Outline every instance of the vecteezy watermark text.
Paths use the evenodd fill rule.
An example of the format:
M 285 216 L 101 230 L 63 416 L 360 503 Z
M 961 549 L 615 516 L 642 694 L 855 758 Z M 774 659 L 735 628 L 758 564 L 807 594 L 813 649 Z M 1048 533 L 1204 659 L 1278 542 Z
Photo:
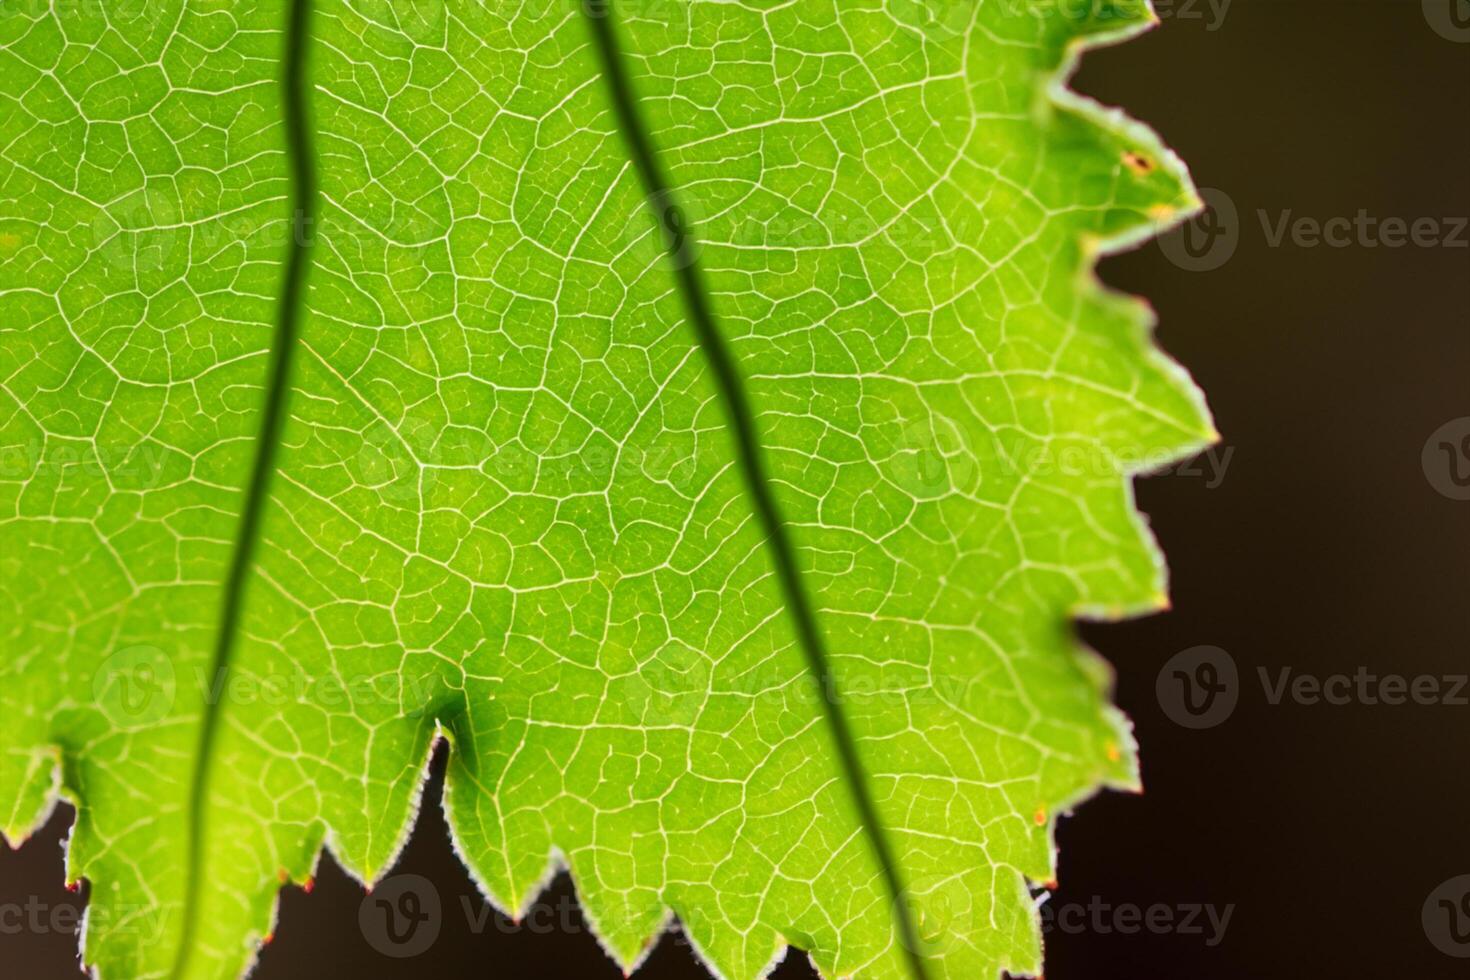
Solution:
M 1361 208 L 1351 215 L 1303 215 L 1290 208 L 1277 210 L 1257 208 L 1254 216 L 1262 239 L 1268 248 L 1335 249 L 1470 248 L 1470 216 L 1454 215 L 1383 216 Z M 1158 247 L 1172 263 L 1189 271 L 1212 271 L 1229 262 L 1249 228 L 1230 195 L 1217 188 L 1202 188 L 1200 194 L 1206 208 L 1190 221 L 1159 236 Z
M 147 944 L 162 941 L 166 932 L 167 912 L 155 905 L 128 903 L 106 903 L 91 906 L 85 913 L 80 902 L 50 902 L 37 895 L 29 895 L 22 901 L 0 902 L 0 937 L 28 934 L 35 935 L 57 934 L 71 936 L 80 935 L 86 922 L 90 929 L 116 936 L 137 936 Z
M 366 893 L 359 906 L 359 929 L 369 945 L 383 955 L 395 958 L 412 958 L 430 949 L 452 917 L 457 917 L 469 933 L 476 935 L 494 932 L 507 935 L 520 933 L 576 935 L 590 929 L 574 895 L 548 893 L 515 916 L 504 915 L 478 895 L 460 894 L 455 902 L 446 902 L 432 881 L 420 875 L 407 873 L 388 877 Z M 685 942 L 683 930 L 671 924 L 665 929 L 675 942 Z
M 1222 941 L 1235 910 L 1233 902 L 1222 907 L 1201 903 L 1154 903 L 1144 906 L 1133 903 L 1112 903 L 1095 894 L 1086 902 L 1044 902 L 1039 909 L 1043 933 L 1058 932 L 1069 935 L 1088 933 L 1097 935 L 1146 933 L 1159 935 L 1168 934 L 1203 937 L 1205 946 L 1213 948 Z
M 1260 667 L 1254 671 L 1264 703 L 1273 707 L 1289 704 L 1307 707 L 1356 705 L 1395 707 L 1409 705 L 1451 707 L 1470 707 L 1470 675 L 1379 673 L 1363 665 L 1350 672 L 1337 672 L 1325 675 L 1299 671 L 1292 666 Z M 1156 678 L 1156 694 L 1161 708 L 1173 722 L 1190 729 L 1214 728 L 1232 716 L 1243 693 L 1240 673 L 1233 657 L 1219 646 L 1195 646 L 1177 653 L 1164 664 Z

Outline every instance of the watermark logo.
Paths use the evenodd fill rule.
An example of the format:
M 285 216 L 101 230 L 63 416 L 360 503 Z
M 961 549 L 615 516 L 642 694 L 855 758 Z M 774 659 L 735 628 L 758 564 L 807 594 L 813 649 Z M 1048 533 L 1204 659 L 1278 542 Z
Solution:
M 904 29 L 916 32 L 928 41 L 941 42 L 968 36 L 978 19 L 979 5 L 952 2 L 934 3 L 927 0 L 893 0 L 885 9 L 890 17 Z M 1005 0 L 1008 13 L 1035 14 L 1036 0 Z
M 1470 0 L 1421 0 L 1424 17 L 1431 28 L 1442 37 L 1455 43 L 1470 43 Z
M 370 22 L 397 31 L 412 41 L 428 41 L 441 35 L 447 5 L 445 0 L 350 0 L 348 8 L 355 8 L 359 15 Z
M 1239 243 L 1240 225 L 1237 208 L 1229 195 L 1217 188 L 1204 188 L 1199 191 L 1206 208 L 1188 222 L 1161 236 L 1158 240 L 1158 247 L 1172 263 L 1186 271 L 1201 272 L 1220 268 L 1233 256 Z
M 171 660 L 157 647 L 138 645 L 122 649 L 109 656 L 100 666 L 93 679 L 93 693 L 96 702 L 111 722 L 121 728 L 153 723 L 165 717 L 173 706 L 177 690 L 175 671 Z
M 1216 646 L 1201 645 L 1176 653 L 1161 669 L 1156 680 L 1156 693 L 1160 706 L 1168 717 L 1180 726 L 1197 730 L 1215 727 L 1229 718 L 1237 706 L 1240 690 L 1238 670 L 1235 662 L 1228 652 Z
M 1462 417 L 1447 422 L 1436 430 L 1425 443 L 1421 455 L 1421 465 L 1430 485 L 1443 496 L 1456 500 L 1470 500 L 1470 417 Z
M 391 425 L 373 425 L 363 432 L 361 449 L 354 463 L 354 475 L 360 485 L 371 490 L 385 503 L 397 506 L 426 506 L 443 474 L 447 469 L 473 467 L 475 460 L 488 458 L 487 440 L 480 436 L 477 445 L 464 452 L 457 444 L 443 442 L 444 428 L 420 417 L 408 416 Z M 471 440 L 480 434 L 471 434 Z
M 1095 25 L 1105 30 L 1113 22 L 1124 27 L 1137 22 L 1137 12 L 1126 5 L 1120 6 L 1105 0 L 982 0 L 978 3 L 950 2 L 935 3 L 930 0 L 890 0 L 884 9 L 900 25 L 932 41 L 944 41 L 967 36 L 979 29 L 988 7 L 993 7 L 1003 16 L 1014 20 L 1023 17 Z M 1194 21 L 1203 23 L 1207 32 L 1214 32 L 1223 25 L 1234 0 L 1154 0 L 1153 11 L 1160 20 Z
M 1426 936 L 1434 947 L 1447 956 L 1470 960 L 1470 874 L 1450 878 L 1432 891 L 1424 903 L 1421 914 L 1422 923 Z
M 687 212 L 668 190 L 660 190 L 648 198 L 647 207 L 673 268 L 684 269 L 694 265 L 699 256 L 699 243 L 694 232 L 694 224 Z
M 103 260 L 116 269 L 139 273 L 153 272 L 186 255 L 190 230 L 186 225 L 181 201 L 153 188 L 143 187 L 98 211 L 92 221 L 94 250 Z
M 386 879 L 365 895 L 359 907 L 359 927 L 365 939 L 378 952 L 393 958 L 408 958 L 422 954 L 436 941 L 442 925 L 442 909 L 438 891 L 428 879 L 414 874 L 400 874 Z
M 663 645 L 649 661 L 642 665 L 629 685 L 629 697 L 639 717 L 653 724 L 689 725 L 694 723 L 708 700 L 711 684 L 712 662 L 703 652 L 679 641 L 672 641 Z
M 890 466 L 891 477 L 903 490 L 920 499 L 932 499 L 944 496 L 952 492 L 969 490 L 974 479 L 977 459 L 962 427 L 951 419 L 938 414 L 905 425 L 896 442 Z
M 973 934 L 979 912 L 974 894 L 960 872 L 922 876 L 910 882 L 901 897 L 908 919 L 915 927 L 911 951 L 927 958 L 941 956 L 955 949 Z M 903 941 L 907 948 L 910 944 L 910 938 L 905 933 Z

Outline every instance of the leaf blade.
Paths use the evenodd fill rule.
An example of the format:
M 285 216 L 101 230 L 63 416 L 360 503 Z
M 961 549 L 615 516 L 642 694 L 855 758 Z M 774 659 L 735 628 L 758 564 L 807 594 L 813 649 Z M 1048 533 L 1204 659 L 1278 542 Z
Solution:
M 890 904 L 831 760 L 834 753 L 740 477 L 716 393 L 687 329 L 580 23 L 558 9 L 498 14 L 468 3 L 413 22 L 387 8 L 322 4 L 313 54 L 325 205 L 294 404 L 232 684 L 260 690 L 283 678 L 308 685 L 305 703 L 231 693 L 219 750 L 225 778 L 212 798 L 200 976 L 249 960 L 248 929 L 266 930 L 280 875 L 308 875 L 322 841 L 366 879 L 388 866 L 409 823 L 427 744 L 441 728 L 454 740 L 448 807 L 461 851 L 489 892 L 511 906 L 527 900 L 560 852 L 614 955 L 630 964 L 671 907 L 708 960 L 730 976 L 756 975 L 788 938 L 811 950 L 823 972 L 897 975 L 904 959 Z M 1163 590 L 1159 563 L 1124 486 L 1137 457 L 1158 460 L 1209 437 L 1199 400 L 1148 342 L 1141 309 L 1088 285 L 1094 251 L 1191 204 L 1186 177 L 1149 135 L 1056 97 L 1050 85 L 1078 38 L 1140 20 L 1072 23 L 978 6 L 973 23 L 925 25 L 926 5 L 891 14 L 802 3 L 766 12 L 705 3 L 630 18 L 627 37 L 659 146 L 700 231 L 711 293 L 756 403 L 774 484 L 867 759 L 880 808 L 892 816 L 929 957 L 942 977 L 1040 965 L 1036 923 L 1024 882 L 1053 875 L 1051 815 L 1100 782 L 1135 779 L 1126 723 L 1105 703 L 1103 678 L 1062 627 L 1068 613 L 1147 608 Z M 321 679 L 361 690 L 328 704 Z M 1133 151 L 1155 164 L 1147 176 L 1124 166 Z

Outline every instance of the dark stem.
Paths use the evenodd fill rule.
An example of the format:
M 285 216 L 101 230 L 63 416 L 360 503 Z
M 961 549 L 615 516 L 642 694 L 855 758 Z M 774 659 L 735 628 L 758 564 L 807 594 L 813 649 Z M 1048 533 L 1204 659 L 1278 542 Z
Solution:
M 639 116 L 637 98 L 624 67 L 615 27 L 611 0 L 585 0 L 583 9 L 590 23 L 619 122 L 656 221 L 664 232 L 672 266 L 698 342 L 711 367 L 728 416 L 747 489 L 771 552 L 781 589 L 809 669 L 819 682 L 823 707 L 854 802 L 887 886 L 900 934 L 915 980 L 927 980 L 927 971 L 897 865 L 866 780 L 853 733 L 843 711 L 824 642 L 810 600 L 802 587 L 793 545 L 777 507 L 744 384 L 731 353 L 717 327 L 698 259 L 694 236 L 660 168 L 650 138 Z
M 226 692 L 248 576 L 251 570 L 285 419 L 293 358 L 298 338 L 306 276 L 310 263 L 310 229 L 316 219 L 317 187 L 308 121 L 308 94 L 305 76 L 305 59 L 312 0 L 289 0 L 281 83 L 287 153 L 290 169 L 289 200 L 291 219 L 280 302 L 270 351 L 264 405 L 253 463 L 224 592 L 209 681 L 209 692 Z M 176 979 L 186 975 L 195 942 L 204 859 L 204 843 L 212 757 L 225 696 L 205 696 L 188 803 L 186 879 L 179 946 L 172 973 Z

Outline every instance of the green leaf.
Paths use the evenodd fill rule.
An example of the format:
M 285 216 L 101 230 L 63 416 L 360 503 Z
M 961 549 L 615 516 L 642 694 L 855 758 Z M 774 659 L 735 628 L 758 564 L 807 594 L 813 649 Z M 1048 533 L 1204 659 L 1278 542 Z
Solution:
M 1039 922 L 1028 885 L 1055 878 L 1055 816 L 1101 786 L 1137 785 L 1130 727 L 1107 700 L 1108 671 L 1072 634 L 1069 618 L 1143 612 L 1163 604 L 1163 566 L 1130 498 L 1129 475 L 1201 447 L 1213 432 L 1189 379 L 1151 345 L 1147 307 L 1096 285 L 1093 261 L 1197 207 L 1184 168 L 1143 128 L 1062 89 L 1076 52 L 1151 23 L 1143 1 L 1002 3 L 989 0 L 526 0 L 158 0 L 141 5 L 5 3 L 0 16 L 0 795 L 6 838 L 22 841 L 62 795 L 79 806 L 67 874 L 92 881 L 85 959 L 109 978 L 237 976 L 269 933 L 282 880 L 308 880 L 324 845 L 366 882 L 388 871 L 410 827 L 432 742 L 451 741 L 446 807 L 460 854 L 491 899 L 520 909 L 564 863 L 608 952 L 634 965 L 671 914 L 721 976 L 755 978 L 791 943 L 829 976 L 964 978 L 1040 971 Z

